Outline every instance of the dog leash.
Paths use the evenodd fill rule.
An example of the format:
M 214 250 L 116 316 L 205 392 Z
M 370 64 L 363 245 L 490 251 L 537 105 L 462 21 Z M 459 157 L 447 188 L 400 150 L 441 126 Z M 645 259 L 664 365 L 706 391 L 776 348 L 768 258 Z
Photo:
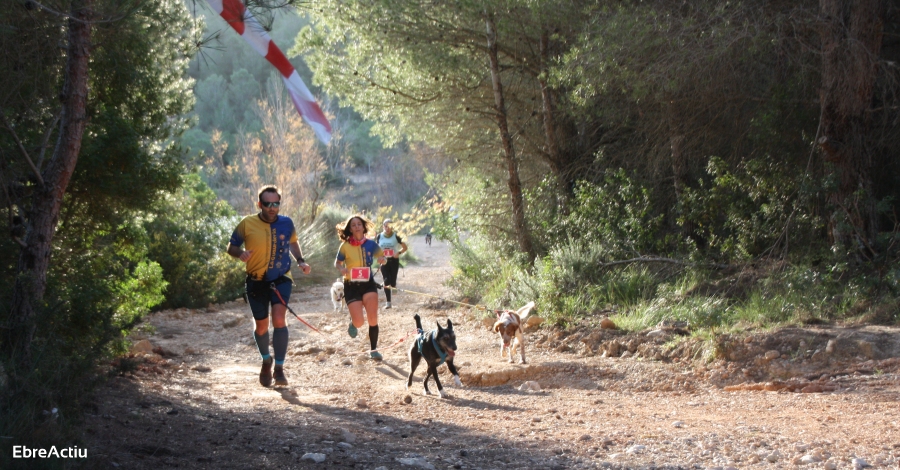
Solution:
M 371 352 L 381 352 L 386 351 L 392 349 L 400 344 L 411 336 L 417 334 L 418 330 L 414 329 L 409 332 L 403 337 L 396 341 L 388 347 L 383 348 L 379 348 L 368 351 Z
M 314 331 L 324 336 L 329 336 L 318 329 L 298 315 L 293 310 L 284 300 L 274 283 L 270 283 L 270 287 L 275 293 L 278 298 L 291 314 L 299 321 Z M 380 348 L 371 350 L 368 352 L 386 351 L 395 347 L 417 332 L 417 330 L 413 330 L 386 348 Z M 354 355 L 359 353 L 348 352 L 345 348 L 340 348 L 345 350 L 344 355 Z
M 271 290 L 275 292 L 276 295 L 281 302 L 287 309 L 292 314 L 302 323 L 314 331 L 324 335 L 322 332 L 308 322 L 303 319 L 293 311 L 293 310 L 283 298 L 277 288 L 274 282 L 270 284 Z
M 404 289 L 390 286 L 384 286 L 384 289 L 388 289 L 393 290 L 410 293 L 433 298 L 443 301 L 449 302 L 476 309 L 477 310 L 482 310 L 493 313 L 498 316 L 504 313 L 514 313 L 514 311 L 502 309 L 490 309 L 483 305 L 467 303 L 444 298 L 431 294 Z
M 286 307 L 289 312 L 295 316 L 296 319 L 311 329 L 321 334 L 325 335 L 325 334 L 295 313 L 293 310 L 283 298 L 280 293 L 277 289 L 276 285 L 273 281 L 270 285 L 270 288 L 276 295 L 281 302 Z M 373 275 L 377 273 L 379 272 L 377 270 Z

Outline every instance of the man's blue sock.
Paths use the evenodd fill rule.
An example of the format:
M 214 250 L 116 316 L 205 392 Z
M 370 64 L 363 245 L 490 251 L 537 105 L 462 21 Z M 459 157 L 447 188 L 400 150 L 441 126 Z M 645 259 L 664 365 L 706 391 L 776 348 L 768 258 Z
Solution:
M 270 356 L 269 347 L 269 334 L 268 329 L 263 335 L 259 335 L 254 332 L 254 337 L 260 354 L 263 360 L 267 360 Z
M 287 327 L 280 328 L 275 328 L 273 335 L 273 342 L 275 362 L 276 365 L 282 365 L 285 360 L 289 336 Z

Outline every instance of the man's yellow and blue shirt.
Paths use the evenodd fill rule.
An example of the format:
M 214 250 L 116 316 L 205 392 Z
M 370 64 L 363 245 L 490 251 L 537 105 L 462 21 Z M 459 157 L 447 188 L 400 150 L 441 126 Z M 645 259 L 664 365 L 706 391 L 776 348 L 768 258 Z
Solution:
M 298 240 L 294 224 L 290 218 L 279 215 L 273 223 L 264 222 L 257 214 L 244 217 L 234 231 L 230 239 L 230 244 L 239 247 L 243 244 L 246 250 L 252 250 L 251 258 L 246 264 L 246 270 L 248 275 L 255 280 L 273 281 L 283 275 L 289 277 L 291 264 L 290 245 Z

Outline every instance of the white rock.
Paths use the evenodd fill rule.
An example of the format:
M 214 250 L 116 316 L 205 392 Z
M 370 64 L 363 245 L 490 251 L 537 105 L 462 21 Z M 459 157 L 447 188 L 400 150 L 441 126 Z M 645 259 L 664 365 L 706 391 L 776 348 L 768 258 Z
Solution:
M 434 466 L 428 462 L 425 458 L 421 457 L 415 458 L 397 458 L 396 460 L 402 464 L 411 466 L 425 468 L 431 470 L 436 470 Z
M 646 450 L 646 446 L 642 445 L 633 445 L 627 449 L 626 453 L 630 454 L 641 453 L 645 451 Z
M 676 421 L 672 423 L 672 426 L 676 428 L 681 428 L 685 426 L 685 423 L 681 421 Z
M 353 447 L 352 444 L 350 444 L 346 442 L 339 442 L 336 446 L 346 450 L 351 448 Z
M 385 466 L 379 466 L 381 467 L 377 467 L 373 470 L 387 470 L 389 469 Z
M 817 463 L 821 461 L 821 459 L 814 455 L 809 454 L 802 456 L 800 459 L 800 463 L 803 464 Z
M 660 329 L 656 329 L 651 331 L 646 334 L 649 337 L 663 336 L 667 333 L 664 330 Z
M 346 358 L 342 360 L 342 364 L 345 365 L 351 365 L 353 364 L 353 360 L 349 358 Z
M 386 426 L 382 428 L 377 429 L 379 430 L 378 431 L 384 434 L 389 434 L 393 432 L 394 430 L 390 426 Z
M 622 456 L 622 454 L 620 453 L 612 453 L 614 454 L 609 454 L 608 457 L 613 460 L 615 460 Z
M 824 463 L 823 468 L 826 470 L 836 470 L 838 466 L 837 467 L 837 463 L 834 459 L 830 459 Z
M 535 381 L 527 381 L 520 385 L 519 389 L 517 390 L 524 391 L 540 392 L 541 388 L 539 383 Z
M 835 345 L 836 343 L 834 339 L 830 339 L 827 343 L 825 350 L 826 353 L 831 354 L 834 352 Z
M 356 442 L 356 435 L 346 429 L 341 429 L 341 431 L 342 437 L 344 442 L 351 443 L 351 444 Z
M 771 360 L 779 358 L 781 355 L 779 351 L 775 350 L 770 350 L 766 352 L 764 356 L 766 360 Z
M 532 422 L 541 422 L 542 420 L 542 418 L 540 417 L 533 417 L 532 420 Z
M 311 460 L 315 462 L 316 463 L 323 463 L 326 457 L 325 454 L 319 453 L 305 453 L 301 458 L 301 460 Z
M 363 398 L 359 398 L 356 403 L 357 407 L 364 408 L 368 407 L 368 405 L 367 401 Z
M 771 453 L 765 456 L 766 460 L 773 463 L 778 461 L 782 456 L 780 452 L 776 450 Z
M 851 460 L 851 464 L 853 465 L 854 469 L 859 469 L 869 467 L 870 465 L 867 461 L 861 458 L 855 458 Z

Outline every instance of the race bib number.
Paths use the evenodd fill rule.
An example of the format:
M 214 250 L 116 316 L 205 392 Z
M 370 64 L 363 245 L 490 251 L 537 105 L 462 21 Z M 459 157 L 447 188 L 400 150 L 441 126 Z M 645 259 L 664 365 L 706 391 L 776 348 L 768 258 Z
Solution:
M 350 273 L 350 282 L 368 282 L 370 279 L 370 267 L 358 267 L 356 268 L 351 268 Z
M 395 253 L 396 252 L 392 249 L 383 249 L 383 253 L 385 257 L 394 257 Z

